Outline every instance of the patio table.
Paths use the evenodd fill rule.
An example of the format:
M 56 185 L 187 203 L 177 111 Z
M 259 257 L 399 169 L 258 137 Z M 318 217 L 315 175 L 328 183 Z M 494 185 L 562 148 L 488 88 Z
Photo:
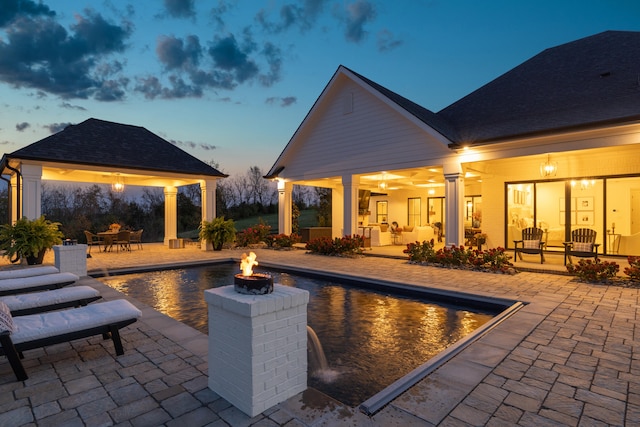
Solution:
M 113 242 L 117 237 L 118 233 L 118 231 L 108 230 L 107 231 L 99 232 L 98 231 L 97 235 L 103 238 L 104 247 L 103 251 L 106 252 L 111 249 Z

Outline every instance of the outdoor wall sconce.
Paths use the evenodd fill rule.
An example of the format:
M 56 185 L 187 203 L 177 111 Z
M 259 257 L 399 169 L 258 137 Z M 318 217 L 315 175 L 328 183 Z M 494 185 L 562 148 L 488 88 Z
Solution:
M 113 192 L 117 193 L 121 193 L 123 192 L 125 187 L 123 177 L 118 174 L 116 174 L 114 178 L 114 180 L 111 187 Z
M 540 164 L 540 173 L 543 178 L 555 177 L 556 176 L 558 167 L 557 162 L 551 162 L 550 157 L 548 154 L 547 161 Z

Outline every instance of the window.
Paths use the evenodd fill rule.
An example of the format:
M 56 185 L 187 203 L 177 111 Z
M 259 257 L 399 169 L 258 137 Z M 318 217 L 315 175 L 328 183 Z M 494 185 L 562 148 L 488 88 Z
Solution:
M 408 201 L 408 222 L 407 220 L 409 226 L 421 226 L 421 198 L 409 198 Z
M 383 223 L 387 223 L 388 221 L 388 202 L 386 201 L 377 201 L 376 204 L 376 223 L 380 224 Z

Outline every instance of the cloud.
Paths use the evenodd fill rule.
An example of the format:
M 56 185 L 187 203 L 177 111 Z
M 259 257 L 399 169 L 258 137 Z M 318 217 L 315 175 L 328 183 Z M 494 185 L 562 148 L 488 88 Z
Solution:
M 199 61 L 202 54 L 202 49 L 200 45 L 198 37 L 194 35 L 186 36 L 186 41 L 175 37 L 164 36 L 159 38 L 156 48 L 156 53 L 158 58 L 166 70 L 181 69 L 188 70 L 198 66 Z
M 364 29 L 365 24 L 374 20 L 376 16 L 375 6 L 370 1 L 364 0 L 357 0 L 357 1 L 346 6 L 346 11 L 345 26 L 346 24 L 345 35 L 347 40 L 352 42 L 359 43 L 365 38 L 367 33 Z
M 377 46 L 379 51 L 383 52 L 392 50 L 398 47 L 403 44 L 402 40 L 395 39 L 394 35 L 388 30 L 384 29 L 377 33 Z
M 225 37 L 216 39 L 213 45 L 209 48 L 208 52 L 213 60 L 216 67 L 221 69 L 234 75 L 234 79 L 241 83 L 256 76 L 259 69 L 255 62 L 249 58 L 248 52 L 243 51 L 238 45 L 237 41 L 233 35 L 229 35 Z
M 2 6 L 0 9 L 0 27 L 3 27 L 19 16 L 48 16 L 52 17 L 57 14 L 47 6 L 30 0 L 2 0 Z
M 168 15 L 174 18 L 194 18 L 196 17 L 194 0 L 164 0 L 164 7 Z
M 203 143 L 199 144 L 199 146 L 200 148 L 205 150 L 206 151 L 211 151 L 217 149 L 217 146 L 216 146 L 212 144 L 208 144 Z
M 297 97 L 289 96 L 287 97 L 270 97 L 265 100 L 265 103 L 273 105 L 280 103 L 281 108 L 282 107 L 287 107 L 292 105 L 296 103 L 297 101 Z
M 64 99 L 80 98 L 84 99 L 94 97 L 99 100 L 116 100 L 124 98 L 124 86 L 129 80 L 125 78 L 110 78 L 121 71 L 121 65 L 116 61 L 109 62 L 105 59 L 112 54 L 125 52 L 126 42 L 133 29 L 127 22 L 121 25 L 111 24 L 98 13 L 88 10 L 83 15 L 78 15 L 69 32 L 52 18 L 17 16 L 5 30 L 6 37 L 0 40 L 0 81 L 16 87 L 27 87 L 58 95 Z
M 198 144 L 192 141 L 184 141 L 172 139 L 168 141 L 174 145 L 188 148 L 193 149 L 198 148 L 198 147 L 206 151 L 211 151 L 216 149 L 217 147 L 215 145 L 203 143 Z
M 83 107 L 78 105 L 74 105 L 67 102 L 63 102 L 58 106 L 61 108 L 72 110 L 84 111 L 88 111 Z
M 293 27 L 297 27 L 301 32 L 305 32 L 313 27 L 327 2 L 326 0 L 306 0 L 301 2 L 285 4 L 280 8 L 278 21 L 270 21 L 268 16 L 270 12 L 266 9 L 261 9 L 256 15 L 255 19 L 262 27 L 266 31 L 272 33 L 279 33 L 287 30 Z
M 67 122 L 65 123 L 54 123 L 47 125 L 43 126 L 43 128 L 48 129 L 50 133 L 54 134 L 63 130 L 67 127 L 73 124 L 74 123 Z
M 22 122 L 15 125 L 17 131 L 21 132 L 25 130 L 31 126 L 28 122 Z

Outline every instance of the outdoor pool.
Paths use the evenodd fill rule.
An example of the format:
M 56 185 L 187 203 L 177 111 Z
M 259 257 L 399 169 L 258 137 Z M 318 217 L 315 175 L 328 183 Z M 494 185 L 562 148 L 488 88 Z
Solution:
M 309 290 L 308 323 L 318 337 L 328 361 L 328 370 L 309 374 L 308 385 L 315 388 L 348 405 L 356 406 L 494 318 L 499 311 L 495 308 L 465 307 L 441 302 L 435 303 L 418 294 L 404 295 L 387 290 L 370 288 L 307 276 L 259 268 L 255 272 L 267 272 L 273 275 L 275 283 Z M 103 283 L 207 334 L 207 307 L 203 294 L 206 289 L 233 284 L 233 276 L 240 271 L 237 264 L 228 263 L 97 278 Z

